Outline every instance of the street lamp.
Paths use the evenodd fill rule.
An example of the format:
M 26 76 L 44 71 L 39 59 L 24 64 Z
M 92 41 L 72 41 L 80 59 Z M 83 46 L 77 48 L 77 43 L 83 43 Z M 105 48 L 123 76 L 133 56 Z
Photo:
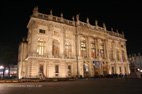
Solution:
M 0 69 L 4 69 L 4 65 L 3 67 L 1 64 Z

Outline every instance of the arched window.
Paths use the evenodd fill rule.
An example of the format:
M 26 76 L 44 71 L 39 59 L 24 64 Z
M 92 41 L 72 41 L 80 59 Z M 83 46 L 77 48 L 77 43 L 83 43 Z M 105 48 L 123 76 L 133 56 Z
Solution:
M 40 39 L 38 39 L 37 50 L 38 55 L 44 55 L 45 43 L 46 42 Z
M 72 47 L 70 42 L 66 41 L 65 42 L 65 51 L 64 55 L 65 53 L 65 58 L 70 58 L 71 57 L 72 49 L 71 50 Z
M 86 41 L 85 37 L 82 37 L 80 42 L 81 52 L 81 57 L 87 57 L 87 51 L 86 48 L 87 50 L 86 45 Z
M 57 40 L 53 40 L 52 45 L 52 54 L 55 58 L 59 57 L 59 47 L 60 45 L 58 41 Z

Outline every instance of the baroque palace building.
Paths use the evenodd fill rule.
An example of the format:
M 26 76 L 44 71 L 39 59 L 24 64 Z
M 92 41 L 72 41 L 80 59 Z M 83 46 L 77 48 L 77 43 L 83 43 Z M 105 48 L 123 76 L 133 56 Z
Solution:
M 57 78 L 80 77 L 92 77 L 100 75 L 109 75 L 116 74 L 129 75 L 130 73 L 129 65 L 128 60 L 126 48 L 126 40 L 123 33 L 121 34 L 112 30 L 110 31 L 107 30 L 105 24 L 103 24 L 103 27 L 98 26 L 97 20 L 94 26 L 89 23 L 89 19 L 87 17 L 87 21 L 86 23 L 79 20 L 79 15 L 76 16 L 76 20 L 73 16 L 73 20 L 68 20 L 64 18 L 63 19 L 63 14 L 61 12 L 61 17 L 53 16 L 52 12 L 51 10 L 49 15 L 40 13 L 38 11 L 38 7 L 35 7 L 32 15 L 27 26 L 28 30 L 28 35 L 26 39 L 21 43 L 19 47 L 18 66 L 18 73 L 19 79 L 24 78 Z

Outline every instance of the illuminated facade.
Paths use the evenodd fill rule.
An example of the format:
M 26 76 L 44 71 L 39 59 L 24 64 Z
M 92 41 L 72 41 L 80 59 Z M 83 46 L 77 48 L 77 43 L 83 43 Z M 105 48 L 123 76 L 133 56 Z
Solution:
M 98 26 L 97 20 L 94 26 L 89 23 L 89 19 L 87 17 L 87 21 L 86 23 L 79 20 L 79 15 L 75 16 L 77 17 L 72 20 L 73 21 L 63 18 L 63 14 L 61 14 L 61 17 L 53 16 L 52 12 L 51 10 L 49 15 L 40 13 L 38 12 L 38 8 L 34 8 L 33 13 L 27 26 L 28 30 L 28 34 L 27 39 L 23 41 L 20 45 L 19 50 L 19 61 L 18 65 L 19 67 L 18 71 L 19 75 L 19 78 L 64 78 L 80 76 L 85 77 L 93 77 L 96 75 L 121 74 L 125 75 L 126 74 L 130 74 L 130 71 L 127 57 L 126 46 L 126 41 L 124 37 L 124 34 L 119 34 L 118 32 L 108 31 L 106 28 L 105 24 L 103 24 L 103 27 Z

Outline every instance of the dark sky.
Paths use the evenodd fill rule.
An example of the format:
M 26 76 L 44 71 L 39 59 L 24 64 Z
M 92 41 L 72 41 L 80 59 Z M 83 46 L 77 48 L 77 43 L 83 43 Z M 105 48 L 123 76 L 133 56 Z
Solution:
M 86 22 L 86 18 L 89 17 L 91 25 L 92 24 L 94 24 L 97 19 L 101 27 L 103 22 L 105 23 L 109 31 L 112 26 L 114 28 L 114 32 L 117 28 L 120 33 L 124 32 L 125 36 L 127 40 L 127 48 L 128 54 L 130 54 L 142 52 L 142 34 L 141 36 L 142 28 L 142 23 L 141 25 L 142 19 L 142 13 L 141 15 L 142 10 L 142 6 L 140 2 L 135 2 L 137 1 L 131 2 L 130 0 L 126 0 L 123 2 L 124 0 L 107 0 L 107 2 L 104 0 L 98 0 L 100 1 L 93 0 L 93 2 L 88 0 L 85 1 L 81 0 L 29 0 L 5 0 L 2 2 L 1 0 L 0 7 L 0 33 L 0 63 L 6 62 L 5 61 L 4 57 L 5 58 L 9 57 L 9 58 L 8 62 L 13 63 L 17 63 L 17 60 L 18 46 L 22 38 L 23 37 L 27 35 L 27 29 L 26 27 L 32 13 L 34 6 L 38 5 L 39 9 L 40 12 L 48 14 L 51 9 L 53 10 L 53 15 L 60 16 L 60 13 L 63 12 L 65 18 L 70 19 L 77 14 L 80 14 L 80 19 L 85 22 Z M 10 57 L 9 55 L 12 55 L 10 59 Z

